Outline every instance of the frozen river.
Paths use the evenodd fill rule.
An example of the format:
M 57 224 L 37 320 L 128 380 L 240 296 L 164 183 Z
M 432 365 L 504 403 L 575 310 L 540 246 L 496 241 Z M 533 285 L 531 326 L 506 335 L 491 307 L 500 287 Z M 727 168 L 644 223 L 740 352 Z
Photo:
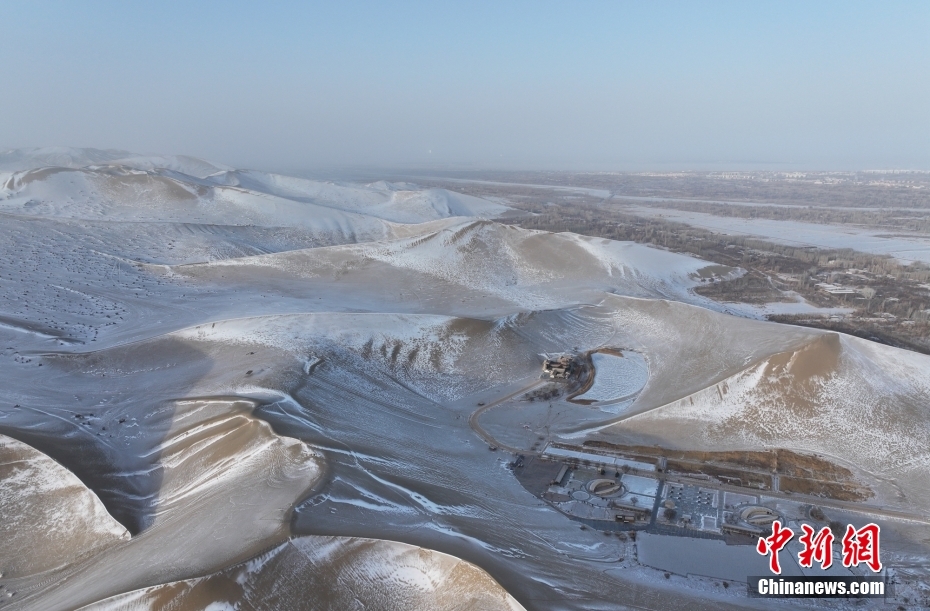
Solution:
M 758 237 L 780 243 L 831 249 L 849 248 L 868 253 L 890 255 L 905 263 L 917 261 L 930 264 L 930 234 L 890 234 L 882 231 L 823 224 L 763 219 L 747 219 L 717 216 L 706 213 L 640 206 L 631 206 L 627 211 L 640 216 L 664 219 L 706 229 L 717 233 Z

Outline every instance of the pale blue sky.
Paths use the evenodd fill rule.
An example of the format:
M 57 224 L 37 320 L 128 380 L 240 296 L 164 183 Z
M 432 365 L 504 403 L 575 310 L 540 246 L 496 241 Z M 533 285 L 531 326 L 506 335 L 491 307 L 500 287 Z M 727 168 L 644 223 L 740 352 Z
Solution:
M 448 165 L 452 167 L 625 170 L 758 167 L 930 169 L 930 2 L 456 2 L 51 2 L 4 0 L 0 5 L 2 76 L 0 88 L 0 148 L 55 145 L 121 148 L 142 152 L 185 153 L 235 165 L 282 169 L 342 166 Z

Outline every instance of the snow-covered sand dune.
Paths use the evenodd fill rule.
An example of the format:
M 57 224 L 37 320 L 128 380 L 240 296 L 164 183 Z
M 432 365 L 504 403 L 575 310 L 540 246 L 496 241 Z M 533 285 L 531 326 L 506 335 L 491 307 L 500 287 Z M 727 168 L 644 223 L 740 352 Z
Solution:
M 249 608 L 257 611 L 342 610 L 358 608 L 380 611 L 399 609 L 414 611 L 451 610 L 521 611 L 523 607 L 480 568 L 448 555 L 397 542 L 355 538 L 300 537 L 283 544 L 253 559 L 209 576 L 155 586 L 121 595 L 84 607 L 80 611 L 141 611 Z
M 17 519 L 3 525 L 11 531 L 2 543 L 5 585 L 26 608 L 67 608 L 146 585 L 208 571 L 242 559 L 287 539 L 290 507 L 322 476 L 322 457 L 297 439 L 275 434 L 267 422 L 252 415 L 255 403 L 245 398 L 219 397 L 156 402 L 144 397 L 124 403 L 117 400 L 106 413 L 80 419 L 66 432 L 63 442 L 56 436 L 33 431 L 30 438 L 56 455 L 61 465 L 45 459 L 66 475 L 58 476 L 71 487 L 50 488 L 48 476 L 37 480 L 28 491 L 17 478 L 0 486 L 3 504 Z M 76 489 L 80 482 L 65 466 L 82 476 L 103 499 L 112 514 L 126 522 L 133 536 L 110 516 L 95 495 L 80 487 L 94 511 L 79 506 Z M 47 418 L 65 418 L 67 410 L 48 408 L 35 411 Z M 46 573 L 32 582 L 24 578 L 41 569 Z M 49 545 L 37 542 L 37 535 L 51 537 Z M 95 366 L 98 374 L 108 366 L 99 361 Z M 6 555 L 18 548 L 22 553 L 15 557 Z M 134 409 L 132 403 L 146 405 L 145 410 Z M 165 387 L 158 394 L 165 396 L 171 390 Z
M 379 225 L 376 220 L 406 224 L 459 216 L 490 218 L 513 211 L 508 207 L 486 200 L 441 189 L 422 189 L 412 185 L 380 182 L 369 185 L 358 185 L 316 181 L 252 171 L 223 170 L 206 162 L 191 158 L 131 157 L 99 165 L 37 167 L 4 173 L 0 193 L 0 210 L 21 215 L 90 219 L 191 222 L 219 224 L 326 228 L 333 223 L 356 225 L 355 232 L 364 233 Z
M 381 181 L 366 185 L 357 185 L 329 182 L 324 182 L 253 171 L 229 171 L 209 176 L 208 181 L 221 185 L 232 186 L 285 198 L 358 213 L 400 223 L 416 223 L 457 216 L 490 218 L 500 216 L 513 210 L 503 205 L 479 198 L 442 189 L 423 189 L 407 183 L 392 183 Z
M 120 150 L 106 150 L 87 148 L 57 147 L 42 147 L 38 148 L 8 150 L 0 153 L 0 171 L 12 172 L 21 171 L 45 167 L 63 167 L 76 168 L 109 163 L 124 158 L 133 156 L 131 152 Z
M 299 607 L 311 595 L 317 608 L 487 608 L 604 609 L 630 604 L 659 609 L 744 607 L 730 595 L 675 589 L 634 563 L 633 543 L 580 528 L 527 492 L 468 422 L 477 407 L 538 383 L 542 355 L 610 348 L 642 356 L 644 384 L 620 415 L 568 402 L 509 402 L 481 416 L 496 434 L 522 439 L 635 441 L 689 449 L 781 447 L 823 453 L 849 466 L 889 506 L 924 513 L 927 500 L 930 358 L 844 336 L 724 315 L 720 306 L 689 292 L 706 261 L 641 245 L 519 229 L 492 220 L 513 213 L 502 204 L 404 183 L 341 184 L 239 170 L 186 157 L 142 157 L 121 151 L 45 149 L 0 154 L 0 426 L 2 463 L 0 563 L 0 583 L 9 609 L 222 609 Z M 626 392 L 618 381 L 606 393 Z
M 664 440 L 679 447 L 714 451 L 753 448 L 785 448 L 827 455 L 871 473 L 896 480 L 894 488 L 885 489 L 886 501 L 901 501 L 903 493 L 908 505 L 919 511 L 930 502 L 930 411 L 926 400 L 930 397 L 930 358 L 847 336 L 823 334 L 798 347 L 749 363 L 738 372 L 703 389 L 630 418 L 616 425 L 624 434 Z
M 0 548 L 3 552 L 0 569 L 7 580 L 17 580 L 64 568 L 129 538 L 129 532 L 110 516 L 97 496 L 69 471 L 46 455 L 15 439 L 0 435 Z M 36 545 L 36 533 L 42 533 L 44 544 Z
M 377 278 L 402 277 L 404 286 L 415 287 L 419 301 L 440 300 L 456 295 L 469 306 L 453 313 L 481 312 L 481 304 L 509 303 L 508 307 L 534 310 L 558 308 L 581 303 L 597 303 L 607 292 L 636 297 L 665 298 L 705 302 L 688 290 L 696 284 L 697 271 L 707 265 L 704 261 L 636 244 L 596 239 L 569 233 L 556 234 L 532 231 L 484 220 L 450 219 L 421 225 L 422 231 L 406 238 L 283 252 L 242 258 L 227 259 L 206 265 L 193 265 L 175 269 L 178 274 L 220 283 L 246 278 L 262 270 L 311 285 L 337 280 L 350 291 L 394 292 Z M 455 308 L 450 302 L 439 307 Z

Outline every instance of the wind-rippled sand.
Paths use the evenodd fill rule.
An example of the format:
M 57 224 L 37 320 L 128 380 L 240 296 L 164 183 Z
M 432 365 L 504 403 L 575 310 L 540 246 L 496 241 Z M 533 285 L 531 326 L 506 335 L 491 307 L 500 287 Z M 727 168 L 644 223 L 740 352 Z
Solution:
M 507 467 L 512 455 L 493 451 L 468 423 L 479 404 L 515 397 L 479 417 L 479 425 L 527 452 L 538 439 L 656 444 L 685 449 L 778 447 L 827 454 L 851 468 L 881 504 L 927 515 L 930 358 L 844 336 L 723 315 L 718 306 L 689 292 L 706 261 L 634 244 L 514 228 L 490 219 L 517 213 L 496 202 L 404 183 L 341 184 L 238 170 L 184 157 L 147 158 L 106 151 L 53 150 L 6 154 L 0 167 L 0 523 L 0 609 L 601 609 L 680 609 L 757 608 L 765 604 L 691 580 L 672 581 L 636 562 L 635 543 L 580 526 L 525 490 Z M 595 395 L 630 401 L 621 414 L 556 400 L 554 406 L 520 401 L 522 390 L 538 382 L 543 354 L 618 349 L 626 356 L 596 356 Z M 920 542 L 890 551 L 913 561 L 927 556 Z M 614 371 L 606 358 L 632 366 Z

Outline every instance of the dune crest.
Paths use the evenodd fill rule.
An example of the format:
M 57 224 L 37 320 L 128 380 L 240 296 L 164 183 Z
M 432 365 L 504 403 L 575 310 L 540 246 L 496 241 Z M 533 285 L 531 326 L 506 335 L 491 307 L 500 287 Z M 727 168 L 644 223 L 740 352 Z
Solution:
M 398 542 L 357 538 L 323 537 L 300 537 L 244 563 L 205 577 L 145 588 L 82 607 L 80 611 L 193 611 L 203 609 L 248 609 L 256 611 L 325 610 L 339 611 L 357 608 L 378 611 L 401 609 L 412 611 L 463 611 L 475 609 L 490 611 L 520 611 L 524 608 L 485 572 L 476 566 L 449 555 Z
M 615 424 L 617 432 L 642 437 L 661 438 L 672 447 L 693 450 L 738 450 L 748 448 L 781 448 L 823 454 L 887 478 L 894 478 L 916 508 L 930 498 L 926 488 L 930 451 L 923 440 L 930 438 L 930 421 L 926 418 L 925 399 L 930 393 L 930 380 L 916 373 L 930 366 L 930 357 L 912 353 L 907 360 L 890 358 L 897 350 L 833 333 L 824 333 L 797 349 L 781 352 L 750 364 L 739 372 L 698 391 Z
M 44 454 L 24 443 L 0 434 L 0 538 L 3 554 L 0 564 L 0 571 L 8 580 L 28 577 L 64 567 L 129 539 L 129 532 L 110 515 L 98 497 L 67 469 Z M 43 533 L 44 545 L 36 545 L 35 533 Z

